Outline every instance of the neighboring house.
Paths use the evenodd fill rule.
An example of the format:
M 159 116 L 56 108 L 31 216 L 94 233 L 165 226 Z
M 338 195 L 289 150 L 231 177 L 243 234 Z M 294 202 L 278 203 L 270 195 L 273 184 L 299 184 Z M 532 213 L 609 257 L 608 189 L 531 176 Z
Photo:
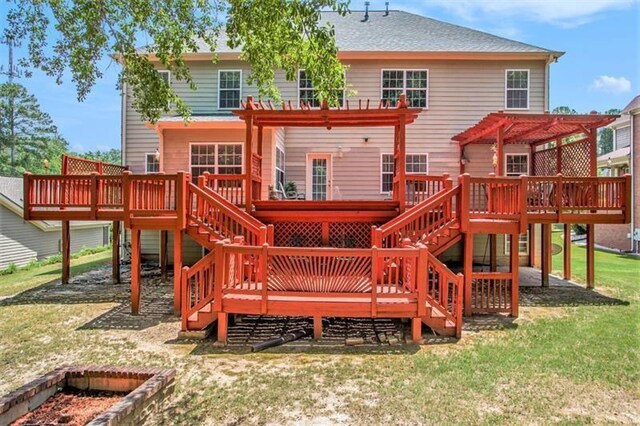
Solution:
M 423 112 L 407 130 L 407 173 L 438 175 L 446 172 L 456 177 L 460 170 L 460 147 L 451 138 L 476 123 L 489 113 L 497 111 L 541 113 L 549 109 L 549 66 L 560 57 L 561 53 L 405 12 L 394 10 L 370 12 L 367 20 L 361 10 L 343 17 L 331 12 L 324 13 L 323 19 L 334 24 L 340 60 L 347 66 L 346 83 L 356 93 L 351 98 L 345 94 L 344 102 L 370 99 L 376 106 L 380 99 L 394 105 L 400 93 L 406 92 L 411 106 L 423 108 Z M 161 70 L 175 90 L 193 109 L 192 123 L 186 128 L 180 117 L 165 117 L 154 125 L 143 123 L 133 108 L 130 93 L 124 90 L 122 147 L 125 163 L 136 173 L 190 171 L 194 179 L 205 171 L 215 174 L 239 173 L 244 167 L 242 145 L 245 136 L 244 123 L 231 113 L 249 94 L 258 99 L 257 88 L 247 84 L 251 66 L 239 60 L 239 51 L 228 49 L 224 34 L 219 42 L 218 63 L 211 64 L 212 53 L 204 51 L 189 56 L 189 63 L 198 91 L 191 91 L 186 83 Z M 277 191 L 288 181 L 296 182 L 299 191 L 311 200 L 325 195 L 327 199 L 385 200 L 391 196 L 393 128 L 312 128 L 280 127 L 265 130 L 262 169 L 262 193 L 266 195 L 271 184 Z M 286 81 L 282 72 L 275 74 L 283 100 L 292 102 L 307 101 L 318 107 L 311 84 L 301 69 L 297 81 Z M 491 153 L 486 145 L 468 145 L 463 152 L 466 173 L 485 176 L 493 171 Z M 530 148 L 526 145 L 506 145 L 504 164 L 509 166 L 508 174 L 517 175 L 530 171 Z M 145 231 L 142 237 L 142 250 L 147 256 L 158 257 L 160 243 L 159 232 Z M 191 240 L 185 243 L 185 260 L 190 263 L 202 256 L 203 248 Z M 311 185 L 313 164 L 320 164 L 329 178 L 321 187 Z M 486 261 L 486 239 L 476 238 L 477 262 Z M 498 250 L 501 261 L 506 261 L 504 240 L 500 238 Z M 523 260 L 528 248 L 525 234 L 521 243 Z
M 632 193 L 632 219 L 631 224 L 613 225 L 596 225 L 596 243 L 602 246 L 636 253 L 640 253 L 640 197 L 637 196 L 640 185 L 640 97 L 639 94 L 623 109 L 619 118 L 609 126 L 613 131 L 613 138 L 614 142 L 613 151 L 598 157 L 598 167 L 604 176 L 621 176 L 628 173 L 632 175 L 633 188 Z
M 61 221 L 23 221 L 23 179 L 14 177 L 0 177 L 0 270 L 10 265 L 23 266 L 34 260 L 41 260 L 61 252 Z M 72 222 L 70 226 L 71 232 L 71 253 L 76 252 L 85 247 L 95 247 L 108 244 L 108 223 L 102 222 Z

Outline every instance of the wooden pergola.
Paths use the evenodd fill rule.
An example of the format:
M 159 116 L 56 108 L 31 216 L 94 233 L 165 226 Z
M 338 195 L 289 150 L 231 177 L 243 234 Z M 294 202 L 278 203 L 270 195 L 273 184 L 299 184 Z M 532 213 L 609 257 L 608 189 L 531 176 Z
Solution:
M 493 145 L 495 153 L 494 164 L 496 176 L 505 176 L 505 165 L 504 146 L 508 144 L 528 145 L 531 161 L 531 176 L 564 176 L 597 177 L 597 129 L 613 122 L 619 115 L 604 115 L 595 113 L 576 115 L 554 114 L 507 113 L 500 111 L 488 115 L 475 125 L 452 138 L 460 144 L 460 173 L 465 173 L 465 146 L 472 144 L 482 144 Z M 548 276 L 551 268 L 551 223 L 541 223 L 542 240 L 541 257 L 542 285 L 549 286 Z M 592 289 L 595 280 L 594 257 L 595 224 L 587 224 L 587 286 Z M 572 224 L 564 223 L 564 279 L 571 279 L 570 249 L 571 245 L 570 233 Z M 534 232 L 534 223 L 529 224 L 530 257 L 529 262 L 532 267 L 535 263 Z M 490 239 L 492 268 L 496 257 L 496 234 L 491 234 Z
M 259 175 L 261 174 L 261 163 L 263 147 L 263 128 L 268 127 L 324 127 L 329 130 L 336 127 L 377 127 L 392 126 L 394 130 L 394 200 L 398 201 L 402 212 L 405 207 L 406 157 L 406 125 L 413 123 L 423 109 L 419 108 L 409 108 L 404 93 L 399 99 L 395 107 L 381 101 L 374 104 L 367 100 L 351 104 L 346 99 L 344 107 L 330 108 L 325 100 L 319 108 L 313 108 L 308 104 L 303 103 L 296 107 L 290 102 L 284 103 L 278 108 L 272 102 L 254 101 L 250 95 L 242 104 L 243 108 L 232 112 L 246 122 L 245 152 L 246 206 L 246 211 L 251 211 L 253 199 L 260 199 Z

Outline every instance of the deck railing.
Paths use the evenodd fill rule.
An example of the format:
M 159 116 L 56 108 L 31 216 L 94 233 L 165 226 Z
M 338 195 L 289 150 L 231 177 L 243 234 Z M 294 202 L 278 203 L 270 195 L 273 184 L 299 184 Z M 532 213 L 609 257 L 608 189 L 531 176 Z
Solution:
M 214 191 L 236 206 L 244 206 L 245 202 L 246 180 L 244 175 L 229 175 L 211 174 L 206 171 L 203 175 L 205 182 L 205 186 Z
M 438 194 L 424 201 L 383 225 L 372 230 L 372 245 L 382 248 L 400 247 L 402 241 L 408 239 L 413 243 L 422 243 L 427 244 L 441 232 L 449 228 L 455 219 L 455 208 L 460 205 L 458 199 L 460 192 L 460 187 L 453 187 L 451 179 L 442 180 L 442 188 Z
M 232 239 L 238 236 L 242 236 L 249 245 L 260 245 L 272 241 L 272 231 L 261 222 L 249 214 L 240 210 L 228 200 L 221 195 L 207 187 L 207 176 L 200 176 L 196 185 L 189 183 L 187 190 L 187 218 L 189 222 L 200 227 L 218 239 Z
M 414 206 L 424 201 L 438 193 L 445 188 L 446 181 L 451 177 L 446 173 L 440 176 L 432 175 L 423 175 L 407 174 L 405 178 L 405 204 L 407 208 Z M 399 189 L 399 178 L 396 176 L 393 183 L 393 199 L 397 201 L 396 195 Z
M 186 186 L 190 179 L 190 174 L 182 172 L 172 175 L 157 174 L 151 175 L 134 175 L 127 171 L 123 176 L 124 198 L 124 222 L 126 227 L 130 227 L 131 220 L 136 219 L 165 218 L 175 219 L 177 228 L 184 229 L 186 225 L 185 209 L 186 205 Z
M 464 276 L 460 273 L 456 274 L 430 252 L 427 253 L 427 269 L 428 283 L 426 295 L 427 301 L 433 306 L 439 307 L 443 308 L 443 313 L 446 319 L 452 322 L 456 325 L 456 337 L 460 337 L 462 324 L 463 310 Z
M 216 269 L 216 264 L 215 259 L 216 255 L 216 251 L 211 251 L 191 267 L 184 267 L 182 271 L 182 276 L 181 283 L 182 287 L 181 294 L 181 300 L 182 306 L 181 311 L 182 329 L 187 331 L 189 318 L 196 314 L 207 305 L 213 302 L 214 296 L 214 288 Z
M 471 275 L 471 288 L 470 292 L 471 298 L 471 306 L 470 308 L 472 313 L 488 313 L 507 312 L 512 313 L 513 307 L 518 305 L 518 295 L 517 291 L 512 284 L 512 274 L 509 272 L 473 272 Z

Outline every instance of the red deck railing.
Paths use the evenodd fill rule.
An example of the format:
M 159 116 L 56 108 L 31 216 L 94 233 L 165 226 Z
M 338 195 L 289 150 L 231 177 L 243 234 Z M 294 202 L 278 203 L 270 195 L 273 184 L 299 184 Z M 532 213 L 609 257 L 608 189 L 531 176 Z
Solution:
M 236 206 L 244 206 L 246 198 L 245 195 L 246 180 L 243 175 L 216 175 L 205 172 L 203 176 L 205 180 L 205 186 L 214 191 Z
M 451 177 L 446 173 L 440 176 L 432 175 L 421 175 L 407 174 L 405 180 L 405 204 L 408 208 L 414 206 L 428 199 L 444 189 L 446 181 Z M 393 185 L 393 199 L 397 201 L 396 196 L 398 192 L 399 178 L 395 177 Z

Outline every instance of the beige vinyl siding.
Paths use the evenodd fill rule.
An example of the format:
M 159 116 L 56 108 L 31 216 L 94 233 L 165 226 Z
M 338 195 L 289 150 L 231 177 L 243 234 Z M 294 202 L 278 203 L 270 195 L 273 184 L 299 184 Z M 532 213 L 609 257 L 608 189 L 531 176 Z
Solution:
M 61 247 L 61 229 L 44 231 L 33 224 L 25 221 L 19 216 L 5 207 L 0 205 L 0 254 L 0 269 L 4 268 L 13 263 L 17 266 L 23 266 L 34 260 L 41 260 L 60 253 Z M 95 247 L 103 245 L 105 234 L 104 225 L 91 228 L 71 229 L 70 238 L 71 245 L 70 249 L 73 254 L 85 247 Z

